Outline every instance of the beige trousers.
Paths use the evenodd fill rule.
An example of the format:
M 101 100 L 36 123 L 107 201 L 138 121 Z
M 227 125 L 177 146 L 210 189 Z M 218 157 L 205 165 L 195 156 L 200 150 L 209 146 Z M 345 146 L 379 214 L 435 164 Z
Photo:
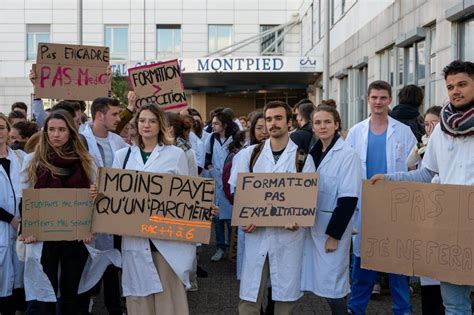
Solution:
M 126 297 L 127 311 L 129 315 L 153 315 L 157 314 L 162 315 L 185 315 L 189 314 L 188 304 L 185 286 L 183 284 L 180 279 L 171 268 L 162 255 L 158 252 L 152 252 L 153 261 L 157 269 L 161 282 L 163 288 L 163 292 L 153 294 L 144 297 L 138 296 L 132 296 Z
M 252 302 L 244 300 L 240 300 L 238 308 L 239 312 L 239 315 L 259 315 L 261 307 L 263 303 L 267 289 L 267 284 L 269 277 L 270 270 L 269 269 L 269 261 L 267 256 L 263 267 L 261 281 L 258 294 L 257 300 L 256 302 Z M 285 302 L 275 301 L 274 315 L 287 315 L 291 314 L 292 310 L 296 305 L 297 301 L 289 302 Z

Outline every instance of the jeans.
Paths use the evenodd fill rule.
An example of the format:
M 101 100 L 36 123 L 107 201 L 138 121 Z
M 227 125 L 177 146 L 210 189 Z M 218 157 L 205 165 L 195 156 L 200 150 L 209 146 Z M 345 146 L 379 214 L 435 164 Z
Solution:
M 216 242 L 217 248 L 223 249 L 224 251 L 230 242 L 231 236 L 231 220 L 229 219 L 223 219 L 213 218 L 214 222 L 216 238 Z M 225 227 L 227 227 L 227 244 L 226 242 L 226 238 Z
M 471 292 L 471 287 L 466 285 L 457 285 L 445 282 L 441 282 L 441 293 L 445 310 L 446 315 L 472 315 L 470 294 Z
M 354 257 L 353 262 L 352 274 L 351 295 L 349 306 L 353 313 L 359 315 L 364 314 L 368 303 L 371 296 L 374 284 L 378 276 L 378 272 L 361 268 L 360 264 L 361 260 L 360 257 Z M 395 315 L 407 314 L 411 313 L 409 282 L 409 278 L 406 276 L 393 274 L 389 274 L 389 282 L 391 294 L 393 301 L 392 309 Z

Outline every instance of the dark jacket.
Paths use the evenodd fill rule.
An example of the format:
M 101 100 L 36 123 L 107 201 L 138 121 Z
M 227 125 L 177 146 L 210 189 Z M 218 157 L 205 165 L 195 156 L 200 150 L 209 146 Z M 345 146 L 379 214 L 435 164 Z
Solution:
M 290 135 L 291 140 L 297 145 L 299 149 L 301 149 L 306 153 L 308 153 L 310 149 L 311 144 L 316 142 L 314 141 L 312 142 L 313 137 L 313 133 L 310 122 L 309 122 L 304 125 L 304 126 L 293 132 Z
M 389 114 L 391 117 L 404 124 L 410 127 L 418 142 L 421 142 L 421 137 L 425 134 L 424 125 L 424 121 L 423 117 L 415 106 L 407 104 L 400 104 L 395 106 Z

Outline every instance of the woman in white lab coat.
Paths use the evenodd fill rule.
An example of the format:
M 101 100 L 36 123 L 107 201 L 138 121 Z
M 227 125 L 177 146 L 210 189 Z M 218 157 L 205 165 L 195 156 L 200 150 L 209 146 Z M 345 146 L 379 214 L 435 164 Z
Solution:
M 26 301 L 36 300 L 39 314 L 55 314 L 57 306 L 57 296 L 60 290 L 61 299 L 60 308 L 62 314 L 88 314 L 89 296 L 78 294 L 80 279 L 88 258 L 88 251 L 84 243 L 89 243 L 93 240 L 89 237 L 82 242 L 74 241 L 53 241 L 37 242 L 33 236 L 23 235 L 21 237 L 27 245 L 24 277 Z M 21 180 L 22 188 L 33 188 L 37 189 L 50 188 L 89 188 L 95 176 L 95 166 L 92 156 L 88 153 L 79 136 L 72 116 L 64 110 L 55 110 L 47 118 L 34 153 L 26 156 L 21 174 Z
M 15 303 L 20 296 L 24 301 L 23 280 L 23 271 L 24 263 L 19 261 L 15 248 L 18 226 L 20 217 L 19 208 L 19 203 L 20 199 L 19 194 L 20 186 L 19 175 L 25 153 L 19 149 L 15 151 L 9 148 L 7 144 L 10 127 L 7 117 L 0 113 L 0 188 L 0 229 L 0 314 L 15 314 L 15 310 L 20 310 L 21 306 Z
M 316 224 L 306 231 L 302 275 L 302 290 L 310 291 L 319 296 L 326 298 L 333 314 L 347 314 L 347 305 L 345 297 L 350 292 L 349 275 L 349 262 L 352 226 L 351 219 L 356 207 L 361 187 L 361 163 L 357 153 L 337 134 L 341 127 L 341 119 L 335 107 L 320 104 L 314 111 L 312 115 L 312 126 L 315 134 L 319 140 L 310 152 L 320 177 Z
M 186 292 L 186 288 L 190 287 L 189 277 L 196 253 L 196 245 L 191 243 L 122 236 L 122 280 L 123 294 L 126 298 L 128 314 L 189 314 Z M 136 116 L 135 123 L 138 134 L 137 144 L 130 148 L 125 148 L 118 151 L 115 156 L 113 167 L 133 170 L 180 175 L 189 175 L 187 160 L 184 151 L 174 145 L 168 130 L 165 114 L 155 105 L 146 105 L 141 107 Z

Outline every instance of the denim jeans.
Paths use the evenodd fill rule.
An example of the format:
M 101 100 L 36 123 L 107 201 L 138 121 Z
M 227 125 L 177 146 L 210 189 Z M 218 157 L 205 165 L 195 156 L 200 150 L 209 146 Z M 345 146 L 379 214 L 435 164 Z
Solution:
M 444 282 L 440 282 L 441 290 L 441 294 L 443 299 L 443 303 L 445 308 L 445 315 L 472 315 L 471 304 L 470 294 L 471 292 L 471 287 L 466 285 L 457 285 Z
M 214 218 L 213 220 L 214 222 L 216 238 L 216 244 L 217 248 L 221 248 L 221 249 L 225 250 L 229 243 L 231 238 L 231 220 L 229 219 L 222 219 Z M 225 228 L 227 228 L 227 246 L 226 243 L 226 235 Z
M 375 282 L 378 277 L 378 272 L 361 268 L 360 264 L 361 260 L 360 257 L 353 257 L 352 279 L 351 290 L 351 297 L 349 303 L 349 307 L 355 315 L 360 315 L 365 314 L 366 308 L 372 293 L 373 287 Z M 392 309 L 395 315 L 407 314 L 411 313 L 409 282 L 409 278 L 406 276 L 394 274 L 389 274 L 389 283 L 393 304 Z

